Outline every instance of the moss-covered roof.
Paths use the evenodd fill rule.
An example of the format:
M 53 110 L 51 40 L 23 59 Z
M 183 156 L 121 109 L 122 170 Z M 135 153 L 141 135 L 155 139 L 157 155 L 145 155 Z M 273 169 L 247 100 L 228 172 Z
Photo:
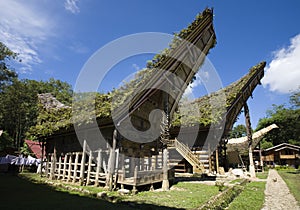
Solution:
M 61 129 L 68 129 L 72 125 L 72 121 L 83 123 L 89 123 L 89 116 L 95 116 L 99 119 L 104 118 L 110 118 L 111 114 L 112 98 L 114 98 L 114 104 L 123 104 L 126 99 L 131 95 L 134 90 L 142 86 L 149 81 L 150 78 L 154 77 L 156 73 L 156 69 L 164 69 L 163 65 L 173 56 L 169 56 L 180 46 L 181 42 L 191 41 L 192 42 L 195 37 L 190 37 L 197 27 L 203 27 L 204 21 L 208 22 L 209 24 L 212 22 L 213 12 L 211 9 L 205 9 L 202 13 L 201 12 L 189 26 L 182 30 L 177 34 L 175 34 L 174 38 L 169 47 L 158 54 L 152 60 L 147 63 L 147 68 L 137 73 L 134 79 L 129 82 L 124 84 L 121 88 L 113 90 L 111 93 L 105 94 L 93 93 L 79 94 L 74 97 L 80 98 L 80 100 L 75 99 L 73 102 L 73 108 L 75 107 L 81 110 L 73 110 L 73 112 L 80 111 L 80 114 L 72 118 L 72 110 L 69 108 L 55 109 L 49 110 L 40 105 L 40 113 L 37 121 L 37 125 L 31 128 L 29 135 L 35 135 L 39 137 L 43 137 L 51 135 Z M 89 106 L 91 100 L 95 100 L 95 104 L 96 108 Z M 216 39 L 213 35 L 213 43 L 208 47 L 211 48 L 216 44 Z M 202 34 L 198 34 L 198 36 L 202 36 Z
M 215 124 L 219 122 L 219 121 L 223 119 L 225 114 L 228 114 L 228 112 L 235 104 L 238 96 L 242 95 L 244 90 L 245 90 L 251 81 L 251 80 L 255 79 L 255 75 L 263 71 L 266 64 L 264 61 L 250 68 L 248 74 L 247 74 L 237 81 L 232 83 L 226 87 L 197 99 L 191 103 L 196 103 L 199 108 L 199 116 L 194 116 L 194 114 L 186 113 L 182 113 L 176 112 L 172 124 L 174 126 L 181 126 L 182 123 L 184 127 L 185 126 L 193 126 L 193 124 L 198 123 L 202 126 L 207 126 L 211 124 Z M 244 102 L 249 98 L 245 96 Z M 247 94 L 251 95 L 252 92 Z M 259 81 L 256 82 L 259 83 Z

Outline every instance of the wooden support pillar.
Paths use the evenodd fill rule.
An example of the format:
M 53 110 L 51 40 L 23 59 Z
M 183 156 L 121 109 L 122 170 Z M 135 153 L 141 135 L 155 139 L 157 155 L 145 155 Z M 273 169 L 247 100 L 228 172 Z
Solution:
M 163 170 L 163 175 L 162 190 L 167 191 L 165 190 L 169 190 L 169 186 L 168 171 L 168 163 L 167 165 L 168 157 L 168 152 L 167 148 L 164 148 L 163 151 L 163 159 L 162 157 L 163 164 L 162 162 Z
M 60 179 L 61 175 L 61 173 L 62 167 L 61 169 L 62 164 L 61 155 L 59 158 L 58 174 L 57 179 Z
M 44 155 L 45 151 L 44 150 L 45 144 L 44 146 L 44 141 L 42 141 L 41 156 L 40 171 L 40 176 L 42 177 L 43 172 L 44 158 L 45 158 Z M 47 175 L 47 170 L 46 172 L 46 177 Z
M 112 191 L 113 187 L 113 180 L 115 165 L 115 152 L 116 148 L 117 134 L 117 130 L 115 129 L 113 133 L 113 144 L 111 149 L 110 147 L 110 153 L 108 163 L 108 171 L 106 179 L 106 188 L 107 186 L 110 191 Z
M 69 154 L 68 170 L 68 176 L 67 180 L 68 182 L 71 181 L 71 175 L 72 171 L 71 173 L 72 167 L 72 154 Z
M 138 166 L 135 166 L 134 171 L 134 181 L 132 193 L 135 194 L 137 193 L 136 184 L 137 186 L 138 172 Z
M 98 151 L 97 162 L 96 174 L 95 181 L 95 186 L 99 186 L 99 176 L 100 170 L 102 166 L 102 151 L 101 149 Z
M 56 165 L 56 150 L 54 147 L 54 152 L 51 157 L 51 166 L 50 179 L 53 179 L 51 180 L 55 179 L 55 175 Z
M 73 183 L 75 183 L 77 178 L 77 172 L 78 166 L 79 154 L 80 153 L 76 152 L 75 157 L 75 163 L 73 169 Z
M 116 149 L 116 159 L 115 157 L 116 161 L 115 166 L 116 164 L 115 169 L 115 174 L 114 185 L 114 189 L 118 188 L 117 187 L 118 178 L 119 164 L 119 149 Z
M 245 101 L 244 108 L 245 119 L 247 135 L 248 143 L 249 161 L 249 168 L 250 176 L 252 177 L 256 177 L 255 172 L 254 162 L 253 160 L 252 143 L 252 133 L 250 117 L 249 109 L 247 104 Z
M 92 157 L 93 159 L 92 155 L 92 151 L 90 151 L 89 156 L 88 166 L 87 177 L 86 186 L 90 184 L 90 179 L 92 164 Z
M 84 140 L 83 145 L 83 149 L 81 162 L 80 175 L 80 185 L 83 185 L 84 184 L 85 172 L 85 165 L 86 153 L 86 149 L 87 145 L 86 144 L 86 140 Z
M 152 158 L 150 157 L 148 157 L 148 162 L 147 169 L 148 171 L 152 169 L 151 168 L 152 163 L 151 162 Z
M 264 171 L 264 167 L 262 155 L 261 144 L 261 142 L 259 142 L 259 152 L 260 162 L 260 166 L 263 173 Z
M 66 171 L 67 161 L 67 154 L 65 154 L 64 159 L 63 169 L 62 178 L 64 180 L 66 175 Z
M 49 169 L 50 157 L 48 153 L 46 157 L 46 163 L 45 172 L 47 179 L 48 177 Z
M 216 155 L 216 173 L 219 173 L 219 153 L 218 155 L 219 151 L 218 152 L 219 149 L 218 145 L 216 151 L 215 157 Z
M 213 172 L 212 171 L 212 166 L 211 155 L 211 151 L 210 144 L 208 144 L 208 154 L 209 168 L 209 173 Z

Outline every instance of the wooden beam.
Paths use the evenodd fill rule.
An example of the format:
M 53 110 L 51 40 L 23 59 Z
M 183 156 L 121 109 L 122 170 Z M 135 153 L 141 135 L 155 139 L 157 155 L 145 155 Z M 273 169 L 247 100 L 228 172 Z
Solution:
M 115 129 L 113 133 L 113 144 L 111 149 L 110 147 L 110 153 L 108 163 L 108 172 L 106 178 L 106 188 L 107 186 L 110 191 L 112 191 L 113 187 L 113 179 L 115 164 L 116 161 L 115 160 L 116 140 L 117 142 L 117 130 Z
M 82 186 L 84 184 L 85 168 L 86 151 L 86 149 L 87 145 L 86 140 L 84 140 L 83 145 L 83 149 L 81 162 L 80 175 L 80 185 Z
M 168 152 L 167 148 L 164 148 L 163 151 L 163 161 L 162 159 L 163 163 L 162 162 L 163 166 L 163 175 L 162 190 L 166 191 L 169 190 L 169 186 L 168 173 L 168 163 L 167 165 L 168 157 Z
M 246 101 L 244 104 L 244 109 L 245 119 L 247 135 L 248 142 L 249 160 L 249 168 L 250 176 L 252 177 L 256 177 L 255 172 L 254 162 L 253 160 L 252 143 L 252 133 L 250 117 L 249 109 Z

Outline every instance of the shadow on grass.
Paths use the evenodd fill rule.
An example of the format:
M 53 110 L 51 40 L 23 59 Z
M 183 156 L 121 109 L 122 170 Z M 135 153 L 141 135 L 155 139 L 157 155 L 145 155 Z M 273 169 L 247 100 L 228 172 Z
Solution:
M 39 184 L 33 183 L 28 180 L 21 178 L 17 175 L 9 174 L 0 174 L 0 209 L 6 209 L 4 210 L 15 209 L 32 209 L 39 210 L 37 209 L 48 210 L 58 210 L 62 209 L 64 210 L 69 209 L 73 210 L 92 209 L 118 209 L 122 210 L 141 209 L 149 209 L 170 210 L 175 208 L 163 207 L 149 204 L 127 203 L 111 203 L 105 200 L 82 196 L 65 192 L 56 191 L 51 187 L 45 184 Z
M 287 173 L 294 174 L 300 174 L 300 170 L 295 170 L 297 171 L 287 171 Z

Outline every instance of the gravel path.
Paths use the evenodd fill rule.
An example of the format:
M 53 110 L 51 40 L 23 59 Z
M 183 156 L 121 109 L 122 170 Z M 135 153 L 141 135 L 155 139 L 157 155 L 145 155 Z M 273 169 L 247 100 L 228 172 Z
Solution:
M 297 203 L 297 202 L 294 197 L 290 192 L 286 184 L 277 172 L 276 170 L 270 168 L 265 191 L 265 201 L 264 206 L 261 210 L 281 210 L 285 209 L 292 210 L 300 210 L 300 208 Z

